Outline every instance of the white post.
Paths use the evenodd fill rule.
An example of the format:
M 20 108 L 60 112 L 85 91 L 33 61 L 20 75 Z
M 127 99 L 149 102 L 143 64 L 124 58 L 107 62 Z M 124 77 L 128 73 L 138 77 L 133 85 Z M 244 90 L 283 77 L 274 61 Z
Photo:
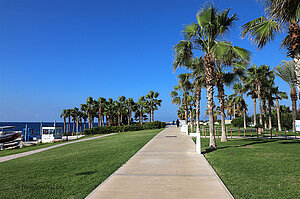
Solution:
M 42 122 L 41 120 L 40 129 L 40 134 L 42 137 Z
M 53 136 L 55 140 L 56 130 L 56 121 L 54 121 L 54 133 Z
M 25 130 L 25 143 L 27 140 L 27 125 L 26 123 Z
M 196 152 L 197 154 L 201 154 L 201 134 L 199 133 L 197 133 L 196 140 Z

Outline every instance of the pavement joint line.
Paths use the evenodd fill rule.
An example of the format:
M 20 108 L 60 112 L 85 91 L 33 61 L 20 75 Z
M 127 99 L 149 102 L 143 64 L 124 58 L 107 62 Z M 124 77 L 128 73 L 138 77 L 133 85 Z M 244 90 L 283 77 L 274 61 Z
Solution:
M 18 158 L 23 157 L 34 154 L 48 150 L 59 147 L 64 146 L 70 144 L 86 141 L 108 136 L 118 134 L 116 133 L 110 133 L 112 134 L 108 134 L 94 137 L 82 139 L 59 144 L 43 148 L 34 150 L 21 153 L 19 153 L 11 155 L 0 157 L 0 163 L 3 162 L 4 162 Z

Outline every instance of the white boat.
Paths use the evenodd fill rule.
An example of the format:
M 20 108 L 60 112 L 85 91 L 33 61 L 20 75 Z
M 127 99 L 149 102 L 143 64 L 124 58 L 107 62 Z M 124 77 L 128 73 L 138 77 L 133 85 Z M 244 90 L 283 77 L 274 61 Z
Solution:
M 12 126 L 0 126 L 0 143 L 3 143 L 12 141 L 20 137 L 22 133 L 22 131 L 12 131 L 8 129 L 12 129 L 16 127 Z

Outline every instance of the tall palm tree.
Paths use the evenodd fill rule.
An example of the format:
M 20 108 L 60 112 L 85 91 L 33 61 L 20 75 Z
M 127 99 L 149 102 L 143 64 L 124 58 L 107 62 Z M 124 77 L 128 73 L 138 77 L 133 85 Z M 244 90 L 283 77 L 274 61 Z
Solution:
M 103 97 L 99 97 L 97 103 L 98 101 L 98 108 L 99 106 L 98 113 L 98 126 L 101 127 L 102 125 L 102 117 L 103 113 L 102 113 L 104 109 L 106 103 L 106 99 Z
M 66 118 L 68 118 L 68 132 L 66 133 L 71 132 L 70 126 L 71 118 L 71 109 L 66 109 Z
M 196 105 L 195 103 L 196 113 L 196 133 L 200 133 L 200 126 L 199 122 L 200 112 L 201 91 L 205 86 L 205 75 L 204 62 L 201 56 L 200 58 L 194 59 L 191 60 L 191 64 L 188 64 L 187 67 L 192 70 L 191 77 L 193 80 L 192 85 L 193 83 L 195 99 Z
M 226 72 L 221 71 L 223 70 L 221 66 L 218 64 L 217 63 L 216 78 L 216 83 L 218 91 L 218 96 L 220 108 L 221 122 L 222 131 L 221 142 L 223 142 L 227 141 L 226 131 L 225 118 L 225 99 L 224 84 L 228 86 L 232 85 L 234 83 L 240 79 L 239 77 L 242 77 L 243 75 L 242 69 L 238 67 L 242 66 L 241 65 L 236 63 L 234 68 L 232 71 Z M 240 60 L 236 61 L 233 61 L 236 62 L 240 62 Z M 232 60 L 229 60 L 229 62 L 233 62 Z M 226 59 L 230 59 L 230 57 Z
M 247 72 L 247 76 L 245 80 L 245 88 L 246 90 L 250 90 L 254 105 L 254 111 L 255 123 L 256 121 L 256 94 L 259 101 L 259 122 L 261 126 L 263 124 L 262 115 L 262 105 L 261 92 L 262 78 L 264 78 L 260 72 L 260 71 L 256 65 L 254 63 L 253 66 L 248 69 Z
M 127 119 L 128 121 L 127 120 L 128 125 L 130 125 L 131 119 L 133 108 L 133 107 L 135 104 L 133 98 L 129 98 L 125 100 L 125 105 L 127 109 Z
M 139 121 L 141 125 L 143 124 L 144 114 L 145 109 L 146 105 L 146 100 L 144 96 L 141 96 L 138 100 L 137 105 L 138 105 Z
M 89 128 L 92 128 L 94 125 L 94 119 L 97 112 L 98 112 L 97 101 L 95 101 L 92 97 L 88 97 L 86 103 L 87 104 L 81 104 L 81 109 L 87 113 L 89 122 Z
M 61 112 L 60 118 L 63 118 L 64 124 L 64 132 L 66 132 L 66 121 L 67 113 L 67 109 L 63 109 L 62 114 Z
M 199 49 L 204 54 L 203 58 L 204 62 L 206 76 L 207 96 L 207 104 L 209 111 L 210 144 L 210 148 L 216 149 L 216 145 L 214 128 L 213 113 L 213 101 L 214 85 L 215 62 L 216 54 L 221 52 L 225 53 L 228 49 L 227 43 L 221 40 L 222 36 L 227 32 L 229 32 L 229 29 L 237 18 L 235 13 L 230 17 L 228 16 L 230 9 L 227 9 L 223 11 L 218 11 L 212 4 L 205 7 L 198 12 L 196 16 L 197 20 L 197 23 L 193 23 L 185 27 L 183 32 L 184 34 L 185 40 L 179 42 L 175 47 L 175 60 L 173 64 L 175 69 L 179 67 L 185 66 L 188 60 L 192 58 L 193 54 L 192 50 Z
M 296 109 L 297 94 L 296 87 L 296 82 L 297 82 L 295 70 L 295 63 L 292 61 L 281 61 L 283 62 L 274 68 L 275 70 L 276 75 L 278 76 L 287 83 L 290 87 L 291 88 L 290 95 L 292 103 L 292 108 L 293 126 L 293 132 L 295 132 L 295 123 L 297 110 Z
M 232 98 L 235 102 L 237 104 L 237 108 L 242 115 L 243 115 L 244 124 L 244 128 L 245 130 L 247 126 L 246 123 L 246 117 L 247 105 L 243 97 L 244 92 L 245 94 L 245 89 L 243 87 L 241 83 L 236 83 L 233 88 L 234 88 L 235 92 L 232 96 Z
M 159 95 L 159 93 L 157 92 L 155 92 L 151 90 L 146 96 L 146 99 L 148 99 L 150 103 L 150 113 L 149 118 L 150 116 L 150 122 L 152 121 L 153 123 L 154 119 L 154 113 L 155 107 L 160 106 L 161 104 L 161 100 L 157 99 Z
M 300 82 L 300 29 L 299 25 L 300 15 L 300 0 L 264 0 L 265 3 L 266 17 L 263 16 L 253 20 L 243 25 L 243 30 L 242 35 L 244 38 L 248 34 L 251 39 L 252 37 L 258 48 L 263 48 L 267 43 L 275 38 L 276 34 L 283 32 L 283 30 L 288 29 L 288 34 L 282 42 L 281 47 L 285 47 L 288 51 L 288 56 L 294 60 L 295 68 L 296 78 L 298 85 Z
M 225 110 L 227 111 L 227 115 L 229 115 L 231 121 L 233 114 L 234 116 L 234 103 L 232 99 L 228 96 L 225 101 Z
M 125 105 L 126 97 L 124 96 L 120 96 L 119 98 L 118 96 L 119 104 L 120 102 L 119 106 L 120 110 L 119 108 L 120 114 L 120 123 L 123 124 L 123 116 Z
M 281 131 L 282 131 L 281 125 L 280 114 L 280 109 L 279 100 L 286 99 L 288 98 L 285 92 L 283 92 L 279 91 L 278 86 L 274 88 L 273 91 L 274 97 L 276 104 L 277 121 L 278 125 L 278 130 Z
M 188 123 L 188 102 L 187 98 L 189 95 L 189 93 L 192 88 L 192 84 L 190 81 L 190 75 L 187 73 L 183 73 L 179 75 L 178 76 L 179 80 L 177 86 L 174 86 L 174 91 L 171 91 L 171 97 L 173 98 L 172 103 L 175 104 L 180 105 L 181 103 L 184 107 L 185 111 L 185 121 L 187 125 Z

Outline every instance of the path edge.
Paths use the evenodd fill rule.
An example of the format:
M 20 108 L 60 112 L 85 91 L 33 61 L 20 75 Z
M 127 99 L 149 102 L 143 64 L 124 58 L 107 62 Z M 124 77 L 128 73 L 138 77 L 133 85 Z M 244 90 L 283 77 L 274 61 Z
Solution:
M 224 188 L 231 198 L 234 199 L 233 195 L 231 193 L 228 189 L 227 187 L 223 182 L 219 176 L 210 164 L 206 158 L 203 154 L 198 154 L 201 156 L 203 156 L 206 162 L 209 166 L 210 168 L 217 177 L 218 181 L 222 184 Z

